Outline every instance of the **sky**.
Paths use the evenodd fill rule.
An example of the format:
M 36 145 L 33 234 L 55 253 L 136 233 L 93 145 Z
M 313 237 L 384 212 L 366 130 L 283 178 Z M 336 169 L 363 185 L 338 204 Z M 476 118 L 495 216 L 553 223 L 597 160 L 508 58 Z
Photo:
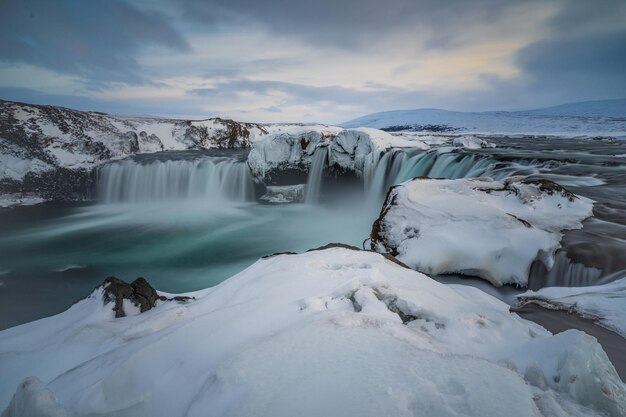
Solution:
M 121 114 L 188 118 L 227 117 L 242 121 L 338 123 L 373 112 L 398 109 L 435 108 L 463 111 L 536 109 L 568 102 L 626 97 L 626 0 L 188 0 L 0 0 L 0 98 Z

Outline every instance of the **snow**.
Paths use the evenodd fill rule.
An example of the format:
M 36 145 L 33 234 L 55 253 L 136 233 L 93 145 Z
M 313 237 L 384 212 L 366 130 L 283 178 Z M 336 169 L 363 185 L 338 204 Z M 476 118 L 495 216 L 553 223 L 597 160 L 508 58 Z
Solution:
M 4 194 L 0 194 L 0 207 L 9 207 L 18 205 L 27 206 L 32 205 L 39 204 L 45 201 L 43 198 L 35 195 L 25 194 L 6 193 Z
M 460 136 L 453 139 L 453 145 L 459 147 L 463 147 L 468 149 L 472 149 L 491 148 L 496 147 L 496 145 L 492 143 L 486 141 L 475 136 Z
M 93 166 L 95 162 L 94 158 L 92 155 L 75 152 L 62 148 L 57 145 L 53 145 L 46 149 L 50 155 L 54 158 L 59 166 L 70 168 L 83 168 Z
M 561 231 L 583 227 L 581 222 L 592 214 L 592 200 L 565 192 L 542 190 L 542 185 L 526 182 L 517 176 L 500 182 L 487 178 L 448 180 L 426 179 L 411 180 L 393 188 L 384 206 L 378 226 L 380 230 L 371 245 L 378 251 L 396 251 L 399 259 L 415 269 L 430 274 L 454 273 L 482 277 L 498 287 L 506 283 L 526 286 L 531 263 L 538 258 L 548 267 L 552 266 L 556 249 L 560 247 Z
M 25 159 L 21 157 L 8 154 L 0 154 L 0 179 L 6 178 L 16 180 L 21 180 L 28 172 L 39 173 L 52 169 L 50 165 L 38 159 Z
M 549 287 L 534 291 L 529 291 L 517 296 L 520 305 L 524 305 L 534 303 L 550 309 L 571 311 L 583 317 L 595 320 L 605 327 L 618 333 L 626 338 L 626 278 L 622 278 L 615 281 L 602 285 L 583 287 Z
M 9 404 L 17 386 L 16 398 L 23 395 L 20 381 L 35 374 L 69 415 L 164 416 L 317 416 L 321 415 L 468 416 L 622 416 L 626 411 L 626 392 L 614 368 L 595 339 L 575 329 L 556 335 L 509 312 L 509 306 L 473 287 L 442 284 L 396 264 L 376 253 L 331 247 L 298 255 L 281 255 L 263 259 L 214 288 L 190 294 L 197 299 L 186 303 L 161 302 L 153 309 L 139 315 L 115 319 L 110 305 L 102 305 L 102 288 L 61 314 L 0 332 L 0 405 Z
M 443 125 L 458 133 L 523 135 L 544 135 L 570 137 L 619 136 L 626 136 L 626 99 L 567 104 L 545 109 L 511 112 L 500 111 L 484 112 L 458 112 L 436 109 L 399 110 L 371 114 L 343 123 L 342 126 L 348 128 L 363 126 L 378 128 L 385 128 L 395 126 L 412 126 L 423 127 L 429 125 Z
M 38 379 L 34 377 L 27 377 L 19 386 L 9 405 L 2 415 L 2 417 L 69 417 L 69 415 L 57 402 L 52 392 Z

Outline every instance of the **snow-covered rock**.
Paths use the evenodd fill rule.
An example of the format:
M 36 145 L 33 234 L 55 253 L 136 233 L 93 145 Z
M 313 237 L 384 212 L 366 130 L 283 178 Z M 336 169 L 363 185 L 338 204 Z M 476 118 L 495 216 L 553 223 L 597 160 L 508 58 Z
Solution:
M 191 294 L 197 299 L 184 304 L 166 302 L 135 316 L 115 318 L 109 306 L 103 306 L 102 288 L 61 314 L 0 332 L 0 408 L 8 405 L 15 390 L 27 376 L 36 375 L 70 415 L 163 416 L 381 416 L 595 416 L 622 416 L 626 411 L 626 392 L 611 362 L 595 339 L 575 329 L 556 335 L 509 312 L 508 305 L 470 286 L 444 285 L 375 253 L 341 248 L 331 248 L 298 255 L 280 255 L 263 259 L 220 285 Z
M 547 181 L 530 181 L 516 176 L 503 181 L 496 181 L 486 178 L 450 180 L 414 179 L 394 187 L 389 192 L 379 218 L 373 225 L 371 236 L 371 248 L 377 251 L 390 252 L 411 267 L 429 274 L 454 273 L 482 277 L 497 286 L 507 283 L 526 286 L 531 263 L 537 258 L 550 268 L 553 264 L 555 250 L 560 247 L 561 231 L 583 227 L 581 222 L 592 214 L 592 201 L 583 197 L 578 197 L 554 183 Z
M 328 164 L 330 168 L 341 172 L 350 171 L 362 176 L 368 168 L 372 168 L 379 159 L 381 152 L 394 148 L 408 148 L 427 149 L 429 146 L 420 141 L 410 140 L 375 129 L 368 128 L 350 129 L 342 129 L 337 127 L 320 125 L 284 131 L 269 135 L 254 143 L 248 158 L 248 163 L 255 178 L 263 182 L 272 183 L 283 173 L 290 171 L 308 172 L 313 160 L 313 155 L 319 147 L 328 147 Z
M 472 149 L 491 148 L 496 147 L 496 145 L 475 136 L 460 136 L 453 139 L 453 145 L 459 147 L 463 147 L 468 149 Z
M 618 333 L 626 338 L 626 277 L 603 285 L 583 287 L 551 287 L 543 288 L 537 291 L 529 291 L 517 296 L 520 306 L 531 304 L 537 304 L 545 308 L 574 312 L 580 316 L 594 320 L 603 326 Z
M 248 164 L 254 177 L 260 181 L 270 183 L 274 181 L 277 173 L 290 170 L 306 173 L 311 165 L 314 153 L 318 148 L 328 146 L 329 142 L 342 130 L 339 128 L 321 125 L 317 126 L 296 127 L 292 129 L 288 129 L 271 134 L 255 142 L 248 156 Z
M 394 136 L 386 132 L 380 130 L 369 128 L 343 129 L 330 144 L 329 155 L 329 162 L 330 166 L 336 165 L 342 169 L 356 172 L 359 175 L 364 175 L 367 169 L 373 167 L 380 157 L 381 153 L 392 148 L 411 148 L 424 149 L 424 145 L 420 142 L 410 141 L 398 136 Z

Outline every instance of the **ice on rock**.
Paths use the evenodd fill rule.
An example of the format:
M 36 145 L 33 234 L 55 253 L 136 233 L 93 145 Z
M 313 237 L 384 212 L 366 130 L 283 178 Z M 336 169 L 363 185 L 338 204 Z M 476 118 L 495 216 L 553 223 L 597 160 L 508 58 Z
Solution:
M 310 127 L 287 130 L 271 134 L 260 140 L 255 142 L 248 158 L 248 163 L 254 176 L 262 181 L 266 181 L 266 175 L 271 171 L 292 168 L 308 171 L 312 164 L 316 150 L 321 146 L 328 147 L 328 165 L 337 169 L 352 171 L 362 176 L 368 176 L 368 170 L 373 169 L 382 152 L 394 148 L 412 148 L 423 149 L 429 147 L 422 142 L 415 140 L 410 140 L 375 129 L 368 128 L 346 129 L 330 126 L 321 126 L 314 128 Z
M 302 126 L 270 134 L 255 142 L 248 157 L 248 164 L 254 177 L 264 180 L 268 172 L 274 169 L 297 168 L 307 170 L 311 163 L 316 149 L 321 146 L 327 146 L 330 141 L 342 129 L 330 126 L 300 127 Z
M 598 321 L 603 326 L 618 333 L 626 338 L 626 277 L 606 284 L 584 287 L 551 287 L 543 288 L 537 291 L 529 291 L 517 296 L 520 305 L 537 304 L 549 309 L 572 311 L 583 317 Z
M 577 196 L 549 181 L 529 181 L 517 176 L 500 182 L 487 178 L 449 180 L 415 179 L 394 187 L 390 191 L 379 218 L 373 225 L 371 237 L 372 249 L 382 252 L 390 252 L 403 262 L 419 271 L 431 274 L 456 273 L 481 277 L 498 286 L 508 283 L 526 286 L 531 263 L 538 258 L 549 267 L 553 264 L 554 251 L 560 246 L 561 230 L 581 228 L 583 220 L 592 214 L 592 203 L 589 199 Z
M 376 253 L 335 247 L 296 255 L 279 255 L 263 259 L 216 287 L 190 294 L 196 299 L 184 304 L 163 302 L 138 315 L 116 318 L 102 300 L 102 289 L 58 315 L 0 332 L 0 407 L 7 407 L 19 382 L 29 375 L 38 375 L 70 415 L 115 416 L 320 416 L 358 415 L 367 416 L 536 416 L 598 415 L 623 416 L 626 409 L 624 386 L 596 340 L 574 330 L 553 337 L 548 331 L 509 312 L 509 306 L 473 287 L 440 284 L 424 275 L 401 266 Z

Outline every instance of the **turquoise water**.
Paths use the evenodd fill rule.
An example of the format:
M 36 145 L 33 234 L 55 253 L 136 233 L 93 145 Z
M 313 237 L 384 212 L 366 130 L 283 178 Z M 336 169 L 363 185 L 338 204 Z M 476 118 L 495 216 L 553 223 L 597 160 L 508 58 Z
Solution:
M 562 242 L 570 260 L 601 270 L 605 276 L 626 271 L 625 243 L 626 213 L 626 142 L 508 139 L 499 141 L 499 148 L 449 153 L 413 153 L 383 157 L 370 173 L 367 193 L 344 190 L 315 204 L 265 205 L 247 201 L 251 178 L 245 175 L 244 156 L 234 151 L 216 155 L 200 152 L 163 153 L 138 157 L 108 166 L 107 181 L 102 182 L 100 202 L 78 203 L 51 203 L 0 210 L 0 329 L 58 313 L 66 309 L 76 300 L 87 295 L 109 275 L 129 281 L 143 275 L 158 290 L 177 293 L 210 287 L 241 271 L 262 256 L 285 251 L 300 252 L 332 242 L 341 242 L 361 247 L 380 209 L 384 194 L 390 184 L 419 175 L 453 178 L 482 175 L 498 178 L 516 174 L 552 179 L 596 201 L 595 218 L 585 222 L 584 229 L 566 233 Z M 577 283 L 569 260 L 550 273 L 559 279 L 538 279 L 538 286 Z
M 107 276 L 113 275 L 128 281 L 140 276 L 147 278 L 155 288 L 168 292 L 180 293 L 213 286 L 244 269 L 262 256 L 285 251 L 300 252 L 332 242 L 342 242 L 360 246 L 368 234 L 377 213 L 354 209 L 354 205 L 315 206 L 296 204 L 270 206 L 253 203 L 223 203 L 216 205 L 194 201 L 140 204 L 46 204 L 30 207 L 18 207 L 0 212 L 0 227 L 3 232 L 0 238 L 0 329 L 9 326 L 63 311 L 77 299 L 86 295 Z

